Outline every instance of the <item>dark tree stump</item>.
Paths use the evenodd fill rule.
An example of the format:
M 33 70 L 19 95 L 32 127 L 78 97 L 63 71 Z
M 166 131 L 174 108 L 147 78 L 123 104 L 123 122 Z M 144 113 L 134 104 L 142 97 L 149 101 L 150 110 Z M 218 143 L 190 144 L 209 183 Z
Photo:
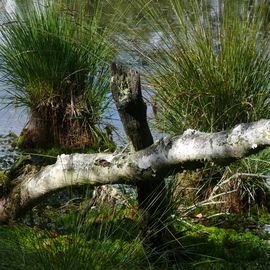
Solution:
M 139 73 L 131 69 L 128 70 L 120 64 L 112 63 L 111 68 L 111 91 L 118 111 L 127 136 L 135 151 L 138 151 L 148 147 L 153 144 L 153 139 L 147 120 L 147 107 L 143 99 L 142 95 L 140 77 Z M 146 181 L 137 185 L 139 209 L 143 209 L 143 220 L 141 226 L 143 237 L 147 246 L 156 249 L 164 244 L 165 239 L 161 235 L 164 231 L 164 224 L 158 224 L 157 220 L 164 220 L 167 203 L 164 176 L 155 175 L 155 183 L 149 179 Z M 161 225 L 163 229 L 160 228 Z
M 133 70 L 125 71 L 124 67 L 115 63 L 111 64 L 111 89 L 114 100 L 126 133 L 135 151 L 143 149 L 153 144 L 153 138 L 147 122 L 147 107 L 142 97 L 140 78 L 139 73 Z

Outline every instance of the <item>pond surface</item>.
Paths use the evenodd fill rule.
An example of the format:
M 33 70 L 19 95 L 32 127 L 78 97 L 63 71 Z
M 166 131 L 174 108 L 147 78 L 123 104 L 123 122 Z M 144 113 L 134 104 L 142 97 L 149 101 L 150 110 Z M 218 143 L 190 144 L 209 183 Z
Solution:
M 7 101 L 6 99 L 7 95 L 5 90 L 6 86 L 0 82 L 0 135 L 2 136 L 6 136 L 11 133 L 17 134 L 18 136 L 25 125 L 27 120 L 27 114 L 25 109 L 21 108 L 15 108 L 11 105 L 7 107 Z M 0 23 L 2 23 L 5 13 L 10 12 L 14 12 L 15 10 L 16 5 L 15 1 L 11 0 L 12 1 L 6 0 L 0 0 Z M 0 77 L 1 79 L 1 75 L 0 73 Z M 1 139 L 0 142 L 1 144 Z

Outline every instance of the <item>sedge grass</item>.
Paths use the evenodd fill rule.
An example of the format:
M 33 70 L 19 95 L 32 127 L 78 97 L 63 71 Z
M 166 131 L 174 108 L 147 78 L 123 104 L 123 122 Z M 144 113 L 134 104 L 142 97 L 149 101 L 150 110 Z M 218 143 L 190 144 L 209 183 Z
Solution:
M 238 123 L 254 121 L 263 118 L 269 118 L 270 113 L 268 96 L 269 92 L 269 59 L 268 41 L 263 32 L 263 23 L 265 19 L 262 8 L 237 1 L 219 1 L 216 10 L 204 1 L 179 1 L 171 0 L 170 4 L 173 20 L 161 15 L 161 11 L 153 5 L 148 4 L 143 11 L 149 23 L 153 27 L 153 31 L 159 35 L 159 44 L 150 44 L 151 52 L 146 52 L 141 47 L 136 48 L 148 64 L 151 71 L 147 79 L 150 86 L 154 90 L 153 97 L 153 103 L 156 108 L 156 119 L 155 123 L 158 129 L 170 133 L 178 133 L 188 128 L 198 129 L 204 131 L 219 131 L 232 127 Z
M 59 2 L 50 1 L 45 5 L 35 5 L 34 9 L 21 11 L 17 14 L 9 15 L 5 22 L 0 28 L 1 39 L 0 46 L 0 70 L 2 75 L 1 79 L 6 85 L 10 104 L 27 107 L 30 111 L 31 117 L 49 129 L 48 137 L 53 136 L 52 143 L 61 144 L 61 137 L 68 141 L 69 135 L 73 130 L 83 129 L 86 138 L 88 133 L 95 134 L 95 128 L 100 122 L 110 103 L 108 95 L 109 86 L 108 73 L 108 63 L 112 54 L 112 49 L 107 40 L 108 32 L 106 28 L 100 29 L 101 7 L 98 0 L 96 0 L 91 15 L 85 14 L 83 7 L 79 10 L 73 9 Z M 72 140 L 81 140 L 79 136 Z M 34 128 L 38 128 L 36 122 Z M 71 136 L 76 137 L 76 133 Z
M 181 1 L 173 0 L 169 3 L 171 15 L 164 16 L 160 8 L 148 1 L 141 1 L 141 13 L 158 38 L 150 44 L 146 44 L 143 39 L 139 45 L 135 44 L 135 49 L 141 56 L 147 64 L 146 82 L 151 90 L 154 117 L 153 121 L 158 130 L 167 133 L 178 134 L 189 128 L 210 132 L 225 130 L 243 122 L 249 122 L 258 120 L 262 118 L 269 118 L 270 114 L 269 91 L 269 68 L 270 64 L 269 41 L 266 24 L 267 20 L 267 1 L 260 1 L 254 4 L 240 1 L 218 1 L 216 6 L 212 5 L 207 1 Z M 200 173 L 190 173 L 185 182 L 196 191 L 193 198 L 186 196 L 187 200 L 205 200 L 222 176 L 224 169 L 207 165 Z M 253 178 L 248 181 L 246 179 L 239 184 L 237 197 L 239 204 L 247 205 L 249 200 L 255 203 L 264 189 L 264 181 L 258 178 Z M 233 174 L 239 171 L 246 172 L 251 172 L 242 162 L 231 168 Z M 255 169 L 252 173 L 256 174 Z

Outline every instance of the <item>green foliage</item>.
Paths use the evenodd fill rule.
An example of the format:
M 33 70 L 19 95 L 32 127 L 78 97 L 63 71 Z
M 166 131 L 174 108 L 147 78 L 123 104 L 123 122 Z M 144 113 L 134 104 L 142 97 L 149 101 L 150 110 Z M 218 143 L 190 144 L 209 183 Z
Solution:
M 227 171 L 230 175 L 238 173 L 240 175 L 233 180 L 237 186 L 237 196 L 239 196 L 240 200 L 245 201 L 247 205 L 246 204 L 246 208 L 250 209 L 255 204 L 260 207 L 265 207 L 268 211 L 270 210 L 267 206 L 267 196 L 268 188 L 266 185 L 267 176 L 269 172 L 270 153 L 269 149 L 266 149 L 257 154 L 249 157 L 235 163 L 228 168 Z M 243 174 L 241 177 L 241 172 Z
M 0 70 L 3 75 L 1 79 L 9 88 L 5 89 L 9 92 L 10 103 L 28 107 L 34 119 L 44 123 L 47 129 L 52 129 L 49 133 L 61 140 L 61 131 L 68 141 L 68 134 L 74 130 L 82 129 L 82 135 L 86 136 L 83 131 L 90 132 L 92 137 L 98 136 L 95 126 L 99 124 L 110 103 L 108 96 L 109 84 L 107 63 L 112 55 L 111 46 L 107 43 L 108 29 L 98 27 L 101 16 L 101 9 L 97 0 L 93 6 L 93 12 L 90 17 L 84 13 L 84 9 L 77 10 L 56 1 L 50 1 L 45 5 L 36 5 L 34 9 L 22 11 L 18 14 L 9 15 L 5 22 L 0 28 L 1 37 L 0 50 Z M 37 127 L 42 124 L 36 122 Z M 79 141 L 80 137 L 76 136 Z
M 0 171 L 0 186 L 4 185 L 9 181 L 8 177 L 5 172 L 6 171 Z
M 65 224 L 70 228 L 65 232 L 61 232 L 55 228 L 43 230 L 36 226 L 32 228 L 19 225 L 11 227 L 0 226 L 0 269 L 100 269 L 180 269 L 251 269 L 256 266 L 261 270 L 269 268 L 269 249 L 267 241 L 261 239 L 248 231 L 240 233 L 231 229 L 221 229 L 214 227 L 207 227 L 190 223 L 174 221 L 174 225 L 181 236 L 177 241 L 182 241 L 175 250 L 162 252 L 157 262 L 148 261 L 141 241 L 138 237 L 138 230 L 134 230 L 135 224 L 123 219 L 123 211 L 115 212 L 110 222 L 103 219 L 98 221 L 90 220 L 84 222 L 79 218 L 70 213 L 58 218 L 65 219 Z M 92 218 L 96 215 L 95 210 L 88 212 Z M 177 257 L 172 258 L 169 254 L 173 254 Z M 58 222 L 54 218 L 51 222 Z
M 10 227 L 0 226 L 0 268 L 3 269 L 112 269 L 124 269 L 129 268 L 134 269 L 147 264 L 147 262 L 142 244 L 139 238 L 138 226 L 124 216 L 128 215 L 122 205 L 100 204 L 95 204 L 93 208 L 86 210 L 91 197 L 87 200 L 80 201 L 81 203 L 70 202 L 58 208 L 52 208 L 51 204 L 34 210 L 37 214 L 34 218 L 36 225 L 31 228 L 23 226 Z M 12 257 L 16 257 L 13 265 Z
M 231 229 L 222 229 L 215 227 L 207 227 L 200 225 L 196 225 L 190 229 L 182 240 L 182 244 L 193 250 L 195 254 L 198 253 L 208 256 L 208 262 L 201 260 L 201 267 L 199 262 L 195 263 L 194 269 L 255 269 L 252 267 L 259 267 L 256 269 L 267 269 L 269 266 L 267 259 L 269 255 L 269 249 L 267 241 L 264 241 L 250 232 L 249 231 L 242 233 L 237 232 Z
M 130 243 L 119 240 L 105 240 L 101 241 L 93 240 L 86 240 L 82 237 L 74 235 L 57 235 L 37 229 L 32 229 L 25 227 L 19 227 L 15 228 L 1 228 L 1 254 L 0 256 L 1 260 L 0 265 L 1 269 L 89 269 L 127 269 L 124 267 L 133 266 L 138 258 L 143 255 L 143 249 L 137 239 Z
M 212 132 L 230 128 L 239 123 L 248 122 L 270 117 L 269 94 L 269 68 L 270 64 L 269 41 L 265 26 L 267 14 L 268 1 L 261 1 L 257 4 L 252 5 L 247 1 L 218 1 L 215 7 L 207 1 L 183 1 L 171 0 L 170 6 L 173 16 L 165 16 L 159 7 L 143 1 L 145 18 L 152 27 L 155 37 L 151 44 L 146 44 L 142 41 L 143 45 L 136 48 L 148 65 L 149 72 L 146 76 L 152 95 L 153 111 L 155 115 L 154 123 L 159 130 L 167 133 L 178 134 L 189 128 Z M 259 167 L 264 162 L 257 163 L 257 167 L 246 159 L 226 169 L 214 167 L 208 164 L 200 172 L 187 174 L 186 185 L 193 190 L 186 198 L 195 203 L 205 200 L 216 186 L 237 173 L 251 173 L 255 175 L 247 177 L 235 177 L 219 191 L 230 194 L 219 197 L 219 201 L 226 201 L 228 211 L 240 211 L 248 208 L 255 202 L 262 206 L 265 189 L 265 179 L 254 176 L 262 171 Z
M 16 103 L 28 106 L 35 109 L 40 103 L 56 96 L 70 96 L 77 93 L 82 94 L 91 101 L 100 105 L 98 100 L 107 93 L 98 92 L 103 90 L 101 77 L 103 78 L 106 67 L 105 63 L 111 52 L 108 46 L 105 42 L 106 30 L 102 30 L 98 29 L 98 22 L 100 10 L 96 10 L 96 14 L 92 17 L 88 17 L 84 14 L 70 13 L 58 4 L 49 3 L 47 7 L 38 5 L 36 9 L 29 12 L 25 11 L 7 18 L 8 22 L 1 26 L 1 37 L 2 41 L 1 46 L 1 71 L 4 75 L 4 79 L 15 88 L 11 94 Z M 96 96 L 96 100 L 92 99 Z
M 220 1 L 216 9 L 210 8 L 206 1 L 173 1 L 170 7 L 174 12 L 172 21 L 161 15 L 160 10 L 150 5 L 146 12 L 146 16 L 153 27 L 153 31 L 158 34 L 159 43 L 149 46 L 154 50 L 149 53 L 141 51 L 152 71 L 148 77 L 148 82 L 154 89 L 154 105 L 157 109 L 156 125 L 161 130 L 170 133 L 178 133 L 188 128 L 198 129 L 204 131 L 220 131 L 236 125 L 237 123 L 254 121 L 263 118 L 269 118 L 270 112 L 268 99 L 269 85 L 269 62 L 270 58 L 267 38 L 263 35 L 262 22 L 264 18 L 260 8 L 248 6 L 247 2 L 231 1 Z M 222 15 L 217 14 L 222 11 Z
M 18 224 L 14 226 L 0 226 L 0 269 L 7 269 L 129 269 L 215 269 L 219 270 L 224 269 L 228 266 L 232 269 L 250 269 L 258 263 L 259 269 L 267 269 L 269 254 L 268 242 L 262 239 L 268 239 L 269 235 L 259 233 L 260 238 L 247 229 L 253 220 L 245 218 L 241 219 L 231 216 L 231 221 L 227 223 L 227 229 L 221 229 L 214 227 L 208 227 L 196 224 L 194 220 L 178 218 L 177 206 L 172 200 L 168 206 L 168 213 L 175 213 L 169 220 L 163 220 L 164 231 L 169 229 L 171 224 L 174 229 L 170 233 L 175 233 L 170 248 L 162 250 L 156 258 L 151 257 L 156 251 L 147 252 L 141 238 L 140 228 L 142 213 L 138 212 L 136 202 L 126 197 L 124 192 L 113 194 L 111 192 L 94 197 L 92 191 L 88 190 L 84 193 L 71 190 L 72 197 L 67 197 L 63 192 L 53 196 L 33 209 L 28 218 L 24 218 L 24 224 L 31 224 L 32 228 Z M 234 230 L 229 227 L 230 223 L 236 225 Z M 263 223 L 270 221 L 268 217 Z
M 8 176 L 5 171 L 0 171 L 0 197 L 1 197 L 5 196 L 8 192 L 10 188 L 10 185 L 11 181 L 9 177 Z

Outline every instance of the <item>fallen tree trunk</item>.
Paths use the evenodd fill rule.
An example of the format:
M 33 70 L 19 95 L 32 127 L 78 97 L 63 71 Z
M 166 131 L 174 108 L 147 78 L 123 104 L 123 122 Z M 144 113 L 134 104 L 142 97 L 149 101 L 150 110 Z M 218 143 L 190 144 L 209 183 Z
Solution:
M 155 181 L 156 174 L 157 176 L 165 175 L 185 169 L 193 169 L 201 167 L 206 161 L 210 161 L 216 164 L 226 165 L 236 160 L 258 151 L 270 145 L 270 120 L 261 120 L 257 122 L 246 124 L 240 124 L 231 130 L 214 133 L 205 133 L 192 130 L 188 130 L 181 135 L 162 139 L 145 149 L 134 153 L 108 154 L 101 153 L 95 154 L 82 154 L 60 155 L 54 165 L 47 166 L 35 175 L 27 177 L 21 181 L 6 195 L 0 198 L 0 222 L 4 222 L 24 214 L 26 210 L 32 207 L 43 198 L 49 194 L 56 191 L 69 186 L 87 185 L 94 186 L 109 184 L 117 184 L 122 183 L 132 185 L 136 185 L 145 181 Z

